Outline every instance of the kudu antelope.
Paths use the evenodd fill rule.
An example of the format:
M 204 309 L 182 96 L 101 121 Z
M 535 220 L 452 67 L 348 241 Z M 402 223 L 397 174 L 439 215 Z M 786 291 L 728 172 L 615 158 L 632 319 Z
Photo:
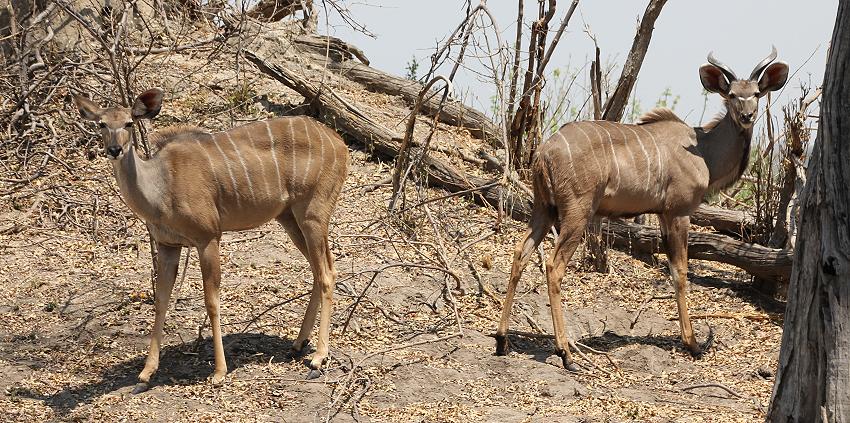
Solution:
M 508 349 L 507 335 L 511 309 L 518 282 L 532 252 L 554 224 L 559 228 L 554 250 L 546 262 L 546 273 L 557 353 L 568 370 L 577 370 L 570 354 L 561 303 L 560 281 L 590 219 L 594 214 L 614 217 L 656 212 L 660 218 L 662 237 L 675 290 L 682 341 L 695 356 L 701 354 L 701 346 L 697 344 L 689 318 L 686 297 L 687 263 L 687 235 L 690 215 L 700 204 L 706 192 L 725 188 L 739 179 L 747 165 L 754 122 L 760 97 L 783 86 L 787 80 L 788 66 L 781 62 L 775 62 L 776 48 L 760 62 L 746 79 L 738 79 L 734 72 L 709 54 L 708 62 L 699 68 L 700 81 L 706 90 L 719 94 L 725 100 L 726 114 L 703 127 L 690 128 L 669 109 L 655 109 L 643 116 L 636 125 L 601 121 L 573 122 L 565 125 L 538 148 L 532 167 L 534 200 L 529 232 L 516 246 L 505 300 L 496 337 L 496 354 L 505 355 Z
M 293 344 L 294 351 L 301 351 L 308 342 L 319 308 L 321 312 L 317 348 L 310 362 L 311 372 L 319 369 L 328 355 L 329 330 L 335 274 L 327 237 L 329 222 L 347 173 L 347 147 L 333 130 L 308 117 L 286 117 L 252 123 L 221 132 L 209 133 L 200 128 L 184 126 L 168 128 L 150 135 L 156 151 L 147 161 L 139 157 L 131 139 L 132 126 L 140 119 L 153 118 L 159 113 L 163 94 L 158 88 L 139 94 L 131 108 L 117 107 L 103 108 L 83 96 L 72 97 L 82 117 L 99 123 L 106 154 L 111 161 L 122 197 L 131 210 L 146 222 L 156 243 L 158 259 L 155 299 L 155 318 L 146 365 L 139 376 L 138 392 L 147 388 L 152 375 L 158 368 L 164 321 L 175 279 L 182 246 L 197 248 L 202 273 L 205 304 L 212 328 L 215 359 L 215 369 L 211 379 L 214 384 L 222 383 L 227 371 L 219 319 L 220 264 L 219 249 L 222 232 L 250 229 L 275 219 L 282 225 L 295 245 L 307 259 L 313 274 L 313 288 L 299 334 Z

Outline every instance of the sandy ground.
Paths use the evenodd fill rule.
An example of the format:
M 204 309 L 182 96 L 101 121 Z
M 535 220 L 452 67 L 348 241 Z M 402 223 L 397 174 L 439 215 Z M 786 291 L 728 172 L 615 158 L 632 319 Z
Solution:
M 143 364 L 153 315 L 147 244 L 141 224 L 132 222 L 125 242 L 107 245 L 80 231 L 27 230 L 0 238 L 2 261 L 0 304 L 0 404 L 6 420 L 311 421 L 543 421 L 751 421 L 763 418 L 761 408 L 768 403 L 773 378 L 758 374 L 774 367 L 778 353 L 781 305 L 752 291 L 740 272 L 703 262 L 691 262 L 691 313 L 721 316 L 695 320 L 699 338 L 706 337 L 708 324 L 716 331 L 715 349 L 698 361 L 685 352 L 679 342 L 675 308 L 662 255 L 638 260 L 619 252 L 611 252 L 612 271 L 606 275 L 585 271 L 579 250 L 563 283 L 568 326 L 573 338 L 611 357 L 587 352 L 590 360 L 577 359 L 587 369 L 576 375 L 562 369 L 549 339 L 513 336 L 510 356 L 495 356 L 493 338 L 500 308 L 491 298 L 478 292 L 478 281 L 503 295 L 512 246 L 524 229 L 514 221 L 458 254 L 460 247 L 491 231 L 496 212 L 476 207 L 464 199 L 452 199 L 432 206 L 443 234 L 454 234 L 446 253 L 466 292 L 443 290 L 456 284 L 441 271 L 398 266 L 376 274 L 371 272 L 391 263 L 433 263 L 435 241 L 421 213 L 402 223 L 383 218 L 389 187 L 363 194 L 361 186 L 381 180 L 384 166 L 355 150 L 350 177 L 330 232 L 339 275 L 332 331 L 332 358 L 323 377 L 307 382 L 303 359 L 288 350 L 300 324 L 311 279 L 307 264 L 278 225 L 269 224 L 257 230 L 226 235 L 223 250 L 222 320 L 229 367 L 228 381 L 220 388 L 209 385 L 213 354 L 207 328 L 196 342 L 204 311 L 195 252 L 170 310 L 160 369 L 149 392 L 129 395 Z M 551 318 L 538 260 L 528 266 L 514 312 L 514 330 L 551 332 Z M 464 336 L 373 354 L 380 351 L 460 333 Z M 721 387 L 690 388 L 699 384 L 717 384 Z M 352 304 L 368 288 L 352 314 Z M 423 233 L 411 237 L 411 227 Z
M 672 292 L 663 255 L 638 258 L 612 250 L 609 274 L 589 272 L 580 248 L 563 282 L 566 318 L 571 338 L 582 344 L 587 358 L 576 357 L 585 370 L 577 374 L 564 371 L 549 339 L 538 336 L 511 336 L 512 353 L 495 357 L 493 339 L 514 247 L 525 225 L 507 220 L 494 232 L 497 213 L 456 197 L 433 202 L 397 217 L 386 214 L 390 188 L 365 189 L 387 178 L 390 165 L 354 148 L 349 174 L 330 234 L 338 275 L 331 335 L 331 358 L 322 377 L 307 381 L 304 358 L 290 352 L 305 309 L 312 278 L 307 263 L 276 224 L 225 236 L 223 245 L 222 320 L 229 374 L 223 386 L 211 386 L 212 350 L 204 311 L 196 252 L 191 254 L 184 282 L 179 281 L 169 313 L 160 368 L 148 392 L 130 395 L 145 358 L 153 313 L 147 233 L 118 198 L 106 160 L 96 158 L 98 143 L 69 125 L 61 128 L 68 151 L 56 151 L 75 171 L 55 170 L 0 205 L 0 411 L 1 421 L 493 421 L 602 422 L 639 421 L 714 422 L 763 420 L 779 350 L 782 305 L 753 291 L 745 275 L 735 268 L 691 261 L 689 301 L 699 340 L 713 327 L 716 346 L 698 361 L 682 349 Z M 184 121 L 218 129 L 276 114 L 301 98 L 265 77 L 235 74 L 227 57 L 209 66 L 202 54 L 171 55 L 155 65 L 169 69 L 167 77 L 140 69 L 141 81 L 171 88 L 157 127 Z M 514 309 L 512 328 L 534 334 L 551 333 L 551 317 L 539 260 L 534 258 L 525 273 Z M 409 108 L 398 98 L 366 92 L 356 85 L 328 77 L 327 84 L 385 126 L 401 134 Z M 461 130 L 442 127 L 432 144 L 473 156 L 482 143 Z M 232 80 L 246 81 L 259 104 L 235 111 L 227 106 Z M 446 195 L 445 191 L 409 189 L 408 204 Z M 433 152 L 468 172 L 483 173 L 454 156 Z M 448 267 L 461 281 L 461 291 L 443 269 Z M 429 129 L 420 121 L 417 138 Z

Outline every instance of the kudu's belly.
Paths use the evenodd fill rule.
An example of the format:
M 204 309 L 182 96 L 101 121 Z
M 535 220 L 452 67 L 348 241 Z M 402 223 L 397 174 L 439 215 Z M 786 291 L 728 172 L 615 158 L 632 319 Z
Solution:
M 240 206 L 232 206 L 223 210 L 220 214 L 220 223 L 221 231 L 234 231 L 251 229 L 262 225 L 280 216 L 286 208 L 288 201 L 284 198 L 279 199 L 270 199 L 260 202 L 243 204 Z
M 597 208 L 596 214 L 613 217 L 626 217 L 649 213 L 657 213 L 663 210 L 665 202 L 665 192 L 663 185 L 650 181 L 623 181 L 617 186 L 612 187 L 610 183 L 606 188 Z

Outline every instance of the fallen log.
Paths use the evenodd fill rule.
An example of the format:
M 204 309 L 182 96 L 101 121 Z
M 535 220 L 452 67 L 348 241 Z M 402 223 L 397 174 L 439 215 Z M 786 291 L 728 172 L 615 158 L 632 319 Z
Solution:
M 690 231 L 688 235 L 688 258 L 699 259 L 724 263 L 736 266 L 759 278 L 771 280 L 790 277 L 793 254 L 792 249 L 774 249 L 755 244 L 743 242 L 721 234 L 697 232 Z M 609 219 L 603 223 L 603 233 L 607 235 L 615 247 L 622 248 L 635 252 L 648 253 L 663 252 L 660 230 L 648 226 L 617 220 Z
M 286 67 L 267 62 L 250 51 L 245 51 L 245 57 L 266 74 L 304 96 L 319 111 L 319 119 L 361 143 L 374 152 L 390 157 L 395 157 L 399 150 L 401 137 L 376 122 L 326 87 L 319 88 L 311 82 Z M 692 258 L 720 262 L 734 265 L 759 278 L 772 279 L 790 276 L 792 252 L 788 250 L 771 249 L 760 245 L 746 243 L 721 234 L 690 232 L 689 237 L 688 257 Z M 506 190 L 494 179 L 488 179 L 465 174 L 446 162 L 427 155 L 424 162 L 429 175 L 428 180 L 429 185 L 445 189 L 450 192 L 468 194 L 476 203 L 497 206 L 503 195 L 507 205 L 506 211 L 516 220 L 527 221 L 530 215 L 530 198 L 519 191 Z M 603 231 L 612 242 L 613 246 L 631 252 L 653 253 L 662 251 L 659 230 L 648 226 L 608 219 L 603 221 Z
M 392 75 L 355 61 L 349 60 L 345 61 L 328 63 L 328 68 L 338 72 L 342 76 L 365 86 L 368 90 L 395 96 L 400 96 L 407 103 L 411 105 L 415 103 L 423 86 L 421 83 Z M 466 106 L 459 101 L 453 100 L 445 103 L 439 114 L 439 120 L 443 123 L 467 129 L 473 136 L 486 140 L 492 145 L 501 145 L 500 131 L 497 125 L 485 115 L 477 110 Z M 421 106 L 421 113 L 429 116 L 433 116 L 438 113 L 441 95 L 428 96 Z
M 716 231 L 739 238 L 745 239 L 753 232 L 755 221 L 753 217 L 747 212 L 736 210 L 731 210 L 703 204 L 691 215 L 691 223 L 695 225 L 706 227 L 713 227 Z
M 304 3 L 299 0 L 260 0 L 254 7 L 247 11 L 247 16 L 259 20 L 268 22 L 280 20 L 295 13 L 296 12 L 303 9 Z
M 369 65 L 370 61 L 360 49 L 355 46 L 335 37 L 310 34 L 302 34 L 290 40 L 302 56 L 306 56 L 319 64 L 324 65 L 326 61 L 329 66 L 335 63 L 344 62 L 356 58 L 365 66 Z
M 251 51 L 244 51 L 245 57 L 256 66 L 260 71 L 299 93 L 318 110 L 320 120 L 330 126 L 364 144 L 372 151 L 394 158 L 399 152 L 401 136 L 382 126 L 338 96 L 327 85 L 321 88 L 284 66 L 267 62 Z M 470 195 L 476 202 L 498 207 L 500 200 L 504 199 L 507 213 L 517 220 L 527 220 L 530 215 L 530 204 L 527 197 L 516 191 L 504 189 L 497 179 L 488 179 L 465 174 L 449 164 L 437 158 L 427 155 L 423 163 L 428 175 L 428 185 L 445 189 L 453 193 L 465 193 Z
M 423 86 L 420 82 L 399 77 L 379 70 L 369 66 L 369 61 L 360 49 L 335 37 L 306 34 L 297 37 L 292 40 L 293 45 L 303 54 L 352 81 L 363 85 L 367 90 L 400 97 L 411 106 L 415 103 Z M 465 128 L 474 136 L 487 141 L 492 145 L 502 144 L 501 132 L 497 125 L 483 113 L 454 100 L 446 103 L 440 108 L 441 95 L 427 96 L 420 108 L 420 113 L 432 117 L 438 113 L 440 122 L 450 125 Z M 356 57 L 359 61 L 351 60 Z

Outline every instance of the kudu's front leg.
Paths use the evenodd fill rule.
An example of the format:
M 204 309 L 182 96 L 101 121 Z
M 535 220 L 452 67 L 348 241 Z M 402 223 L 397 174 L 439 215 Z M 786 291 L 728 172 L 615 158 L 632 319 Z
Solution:
M 215 362 L 215 369 L 210 381 L 215 385 L 221 384 L 226 376 L 227 368 L 222 339 L 220 323 L 220 286 L 221 278 L 219 244 L 219 238 L 211 239 L 207 244 L 198 247 L 200 265 L 202 273 L 205 304 L 212 331 Z
M 155 318 L 150 343 L 149 353 L 146 360 L 145 366 L 139 376 L 139 384 L 134 388 L 133 393 L 139 393 L 149 389 L 151 376 L 158 370 L 161 344 L 163 335 L 164 322 L 178 269 L 181 247 L 175 247 L 157 243 L 157 272 L 155 288 Z
M 673 282 L 678 310 L 682 341 L 691 353 L 696 356 L 700 355 L 702 351 L 696 340 L 689 316 L 686 294 L 687 290 L 687 245 L 689 222 L 689 216 L 670 216 L 660 215 L 663 242 L 667 254 L 671 277 Z

